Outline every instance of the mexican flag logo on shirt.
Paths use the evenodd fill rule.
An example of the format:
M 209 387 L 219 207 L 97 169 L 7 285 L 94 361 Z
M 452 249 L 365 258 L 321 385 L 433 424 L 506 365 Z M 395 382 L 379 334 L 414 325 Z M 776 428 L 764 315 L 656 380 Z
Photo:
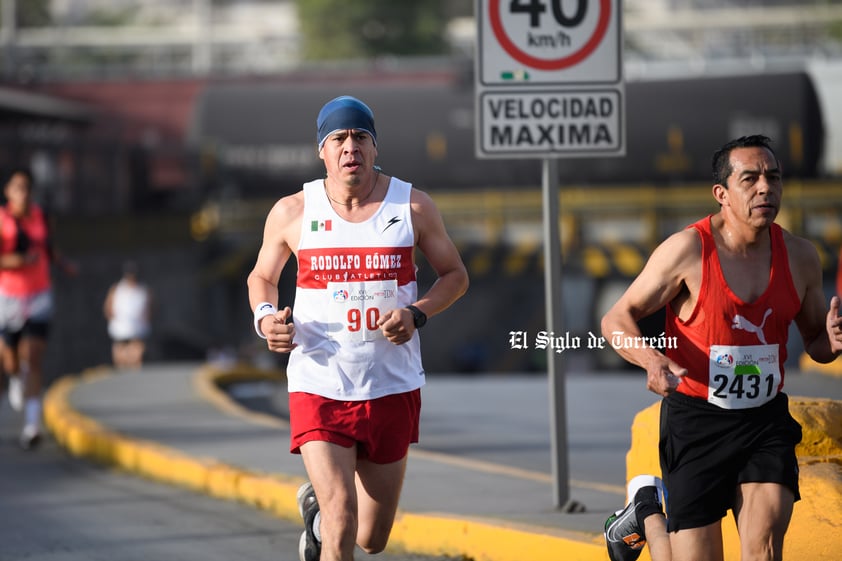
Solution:
M 311 232 L 326 231 L 331 231 L 332 227 L 331 220 L 312 220 L 311 223 Z

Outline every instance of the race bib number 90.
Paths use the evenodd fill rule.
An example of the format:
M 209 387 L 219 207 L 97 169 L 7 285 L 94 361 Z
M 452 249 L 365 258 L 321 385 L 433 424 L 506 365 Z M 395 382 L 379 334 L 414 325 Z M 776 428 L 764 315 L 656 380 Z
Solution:
M 708 397 L 708 402 L 726 409 L 742 409 L 759 406 L 771 400 L 777 394 L 781 381 L 781 374 L 779 364 L 779 349 L 777 344 L 765 345 L 738 346 L 716 345 L 710 346 L 710 359 Z
M 397 307 L 397 280 L 389 280 L 346 282 L 329 282 L 327 286 L 329 297 L 329 336 L 336 341 L 360 343 L 384 338 L 378 324 L 381 314 Z

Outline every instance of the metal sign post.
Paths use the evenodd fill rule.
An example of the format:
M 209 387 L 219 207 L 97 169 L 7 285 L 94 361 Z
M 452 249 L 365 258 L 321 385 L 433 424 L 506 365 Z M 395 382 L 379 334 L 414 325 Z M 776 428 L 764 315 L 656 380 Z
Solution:
M 550 337 L 563 337 L 562 306 L 561 248 L 559 222 L 558 157 L 621 156 L 625 154 L 624 87 L 621 62 L 622 30 L 620 19 L 622 0 L 476 0 L 477 37 L 476 60 L 476 153 L 479 158 L 543 158 L 543 222 L 547 332 Z M 562 355 L 550 344 L 547 349 L 550 405 L 552 462 L 555 506 L 569 511 L 577 508 L 569 499 L 565 389 Z
M 562 334 L 563 328 L 561 258 L 559 223 L 559 207 L 558 162 L 554 159 L 543 159 L 542 185 L 543 218 L 545 299 L 546 329 L 551 334 Z M 550 407 L 551 454 L 553 478 L 553 493 L 556 508 L 568 508 L 569 494 L 569 470 L 567 454 L 567 443 L 565 381 L 565 374 L 562 353 L 557 353 L 551 345 L 547 350 L 547 360 Z

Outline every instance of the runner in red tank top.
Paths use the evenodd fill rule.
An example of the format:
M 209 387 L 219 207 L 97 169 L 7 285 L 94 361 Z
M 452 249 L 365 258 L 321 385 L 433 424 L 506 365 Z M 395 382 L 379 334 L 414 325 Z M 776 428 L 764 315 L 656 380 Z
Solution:
M 743 559 L 781 559 L 784 535 L 799 495 L 795 447 L 801 438 L 801 427 L 789 415 L 783 370 L 789 324 L 795 321 L 807 352 L 816 362 L 833 362 L 842 351 L 842 321 L 839 317 L 839 297 L 833 297 L 828 308 L 823 294 L 821 268 L 815 247 L 808 241 L 791 234 L 773 223 L 780 209 L 783 188 L 781 167 L 767 137 L 756 135 L 730 141 L 713 155 L 713 196 L 721 210 L 666 239 L 654 252 L 643 270 L 602 321 L 603 336 L 612 341 L 618 333 L 631 338 L 642 336 L 636 322 L 666 306 L 668 341 L 674 342 L 664 353 L 655 348 L 618 347 L 617 353 L 647 371 L 647 389 L 662 396 L 660 458 L 669 519 L 661 511 L 661 482 L 656 477 L 634 478 L 627 507 L 608 519 L 604 528 L 611 561 L 636 559 L 647 542 L 653 560 L 723 560 L 721 521 L 729 508 L 735 511 Z
M 770 226 L 771 264 L 768 285 L 760 296 L 747 303 L 730 289 L 722 268 L 711 224 L 713 217 L 706 217 L 689 227 L 698 232 L 702 255 L 702 280 L 696 307 L 688 317 L 680 318 L 669 305 L 666 310 L 666 336 L 684 343 L 666 350 L 666 355 L 676 363 L 684 366 L 689 371 L 675 391 L 699 398 L 726 409 L 742 409 L 759 406 L 773 399 L 782 389 L 789 326 L 800 310 L 801 303 L 792 281 L 783 229 L 775 223 Z
M 19 443 L 25 449 L 33 449 L 40 441 L 41 419 L 42 367 L 52 312 L 52 300 L 50 270 L 51 261 L 57 261 L 67 273 L 75 269 L 70 263 L 58 259 L 51 247 L 48 224 L 44 212 L 31 199 L 32 178 L 28 170 L 18 169 L 11 173 L 3 191 L 8 204 L 0 209 L 0 328 L 3 369 L 9 376 L 9 400 L 15 410 L 23 410 L 24 421 Z

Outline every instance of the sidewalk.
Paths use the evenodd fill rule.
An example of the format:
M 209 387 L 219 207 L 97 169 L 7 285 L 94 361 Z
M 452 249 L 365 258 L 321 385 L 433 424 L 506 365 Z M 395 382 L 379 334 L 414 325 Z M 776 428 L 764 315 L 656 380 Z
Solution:
M 106 370 L 63 378 L 52 386 L 45 402 L 45 418 L 57 441 L 75 455 L 91 458 L 138 474 L 222 498 L 241 501 L 294 521 L 300 521 L 294 494 L 305 475 L 301 459 L 288 453 L 288 433 L 284 421 L 265 415 L 245 412 L 215 386 L 222 373 L 214 368 L 179 365 L 153 365 L 136 374 L 111 374 Z M 389 547 L 425 554 L 463 556 L 480 561 L 566 560 L 607 561 L 601 528 L 606 516 L 625 501 L 621 487 L 571 483 L 571 496 L 588 507 L 588 512 L 566 513 L 552 508 L 552 478 L 531 472 L 412 448 L 399 514 Z

